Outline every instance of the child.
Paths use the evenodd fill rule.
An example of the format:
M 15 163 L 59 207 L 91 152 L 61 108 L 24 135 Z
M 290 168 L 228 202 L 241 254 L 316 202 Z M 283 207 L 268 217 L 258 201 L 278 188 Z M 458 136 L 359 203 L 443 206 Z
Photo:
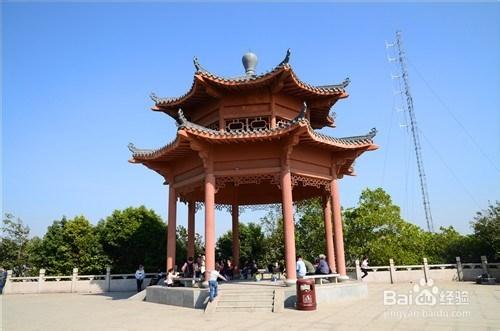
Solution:
M 173 268 L 172 268 L 168 270 L 167 276 L 165 282 L 166 286 L 169 287 L 173 287 L 174 281 L 174 279 L 178 278 L 178 277 L 177 273 L 175 273 Z
M 228 280 L 218 272 L 220 271 L 220 265 L 217 265 L 215 269 L 210 272 L 209 281 L 210 298 L 210 302 L 212 302 L 218 294 L 218 281 L 217 283 L 218 278 L 221 278 L 226 281 Z

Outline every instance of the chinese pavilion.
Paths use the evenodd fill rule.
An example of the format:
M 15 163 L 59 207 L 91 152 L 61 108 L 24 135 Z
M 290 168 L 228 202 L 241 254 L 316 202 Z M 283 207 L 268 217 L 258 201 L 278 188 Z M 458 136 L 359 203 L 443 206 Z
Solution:
M 335 127 L 335 117 L 330 115 L 330 108 L 340 99 L 348 97 L 346 90 L 349 78 L 337 85 L 313 86 L 300 81 L 289 64 L 290 50 L 284 60 L 273 69 L 263 74 L 256 74 L 257 56 L 252 53 L 245 54 L 242 60 L 246 72 L 242 77 L 226 78 L 207 71 L 194 59 L 195 73 L 192 87 L 184 96 L 173 98 L 160 98 L 152 93 L 151 97 L 155 104 L 151 110 L 165 113 L 177 122 L 177 134 L 173 141 L 158 149 L 139 149 L 129 143 L 132 154 L 131 163 L 140 163 L 162 175 L 169 187 L 167 245 L 167 269 L 174 267 L 176 243 L 176 206 L 178 199 L 188 204 L 188 256 L 194 256 L 195 219 L 196 203 L 203 203 L 205 208 L 205 242 L 206 268 L 211 271 L 215 266 L 215 204 L 230 206 L 232 211 L 233 261 L 235 266 L 239 266 L 239 206 L 281 203 L 283 215 L 286 277 L 289 284 L 296 279 L 295 262 L 295 239 L 293 213 L 293 202 L 316 197 L 322 197 L 324 212 L 326 253 L 329 266 L 342 276 L 346 276 L 343 236 L 338 181 L 345 175 L 354 175 L 353 163 L 363 152 L 378 149 L 373 140 L 377 130 L 373 129 L 366 135 L 337 138 L 314 131 L 326 127 Z

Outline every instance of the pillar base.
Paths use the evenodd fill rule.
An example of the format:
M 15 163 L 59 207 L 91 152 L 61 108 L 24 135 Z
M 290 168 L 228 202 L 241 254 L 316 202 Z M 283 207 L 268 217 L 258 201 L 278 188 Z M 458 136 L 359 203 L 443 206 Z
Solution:
M 284 282 L 287 287 L 297 286 L 296 285 L 296 281 L 298 280 L 294 279 L 286 279 Z

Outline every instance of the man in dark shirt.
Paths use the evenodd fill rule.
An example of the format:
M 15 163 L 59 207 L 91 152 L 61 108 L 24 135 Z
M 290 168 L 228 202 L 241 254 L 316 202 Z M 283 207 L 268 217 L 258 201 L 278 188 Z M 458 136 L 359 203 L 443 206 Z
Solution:
M 327 262 L 326 261 L 326 256 L 322 254 L 319 257 L 319 263 L 316 269 L 316 274 L 329 274 L 330 269 Z

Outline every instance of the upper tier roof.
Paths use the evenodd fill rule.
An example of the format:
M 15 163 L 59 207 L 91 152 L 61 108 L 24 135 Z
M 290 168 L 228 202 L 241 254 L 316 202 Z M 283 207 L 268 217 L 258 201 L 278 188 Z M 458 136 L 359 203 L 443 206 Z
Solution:
M 314 86 L 301 81 L 297 76 L 288 62 L 290 57 L 290 49 L 284 60 L 271 70 L 258 75 L 253 74 L 253 70 L 247 70 L 247 75 L 229 78 L 220 76 L 205 69 L 199 64 L 198 59 L 194 57 L 194 63 L 196 70 L 191 88 L 187 93 L 179 97 L 161 98 L 152 93 L 151 97 L 155 104 L 152 110 L 165 112 L 176 119 L 177 109 L 182 108 L 186 110 L 202 104 L 215 98 L 213 91 L 228 92 L 236 91 L 241 92 L 263 87 L 276 88 L 285 94 L 298 97 L 308 103 L 310 109 L 311 123 L 315 129 L 325 126 L 333 126 L 334 120 L 329 115 L 329 110 L 338 99 L 345 98 L 349 95 L 345 89 L 350 82 L 349 78 L 338 84 L 318 86 Z

